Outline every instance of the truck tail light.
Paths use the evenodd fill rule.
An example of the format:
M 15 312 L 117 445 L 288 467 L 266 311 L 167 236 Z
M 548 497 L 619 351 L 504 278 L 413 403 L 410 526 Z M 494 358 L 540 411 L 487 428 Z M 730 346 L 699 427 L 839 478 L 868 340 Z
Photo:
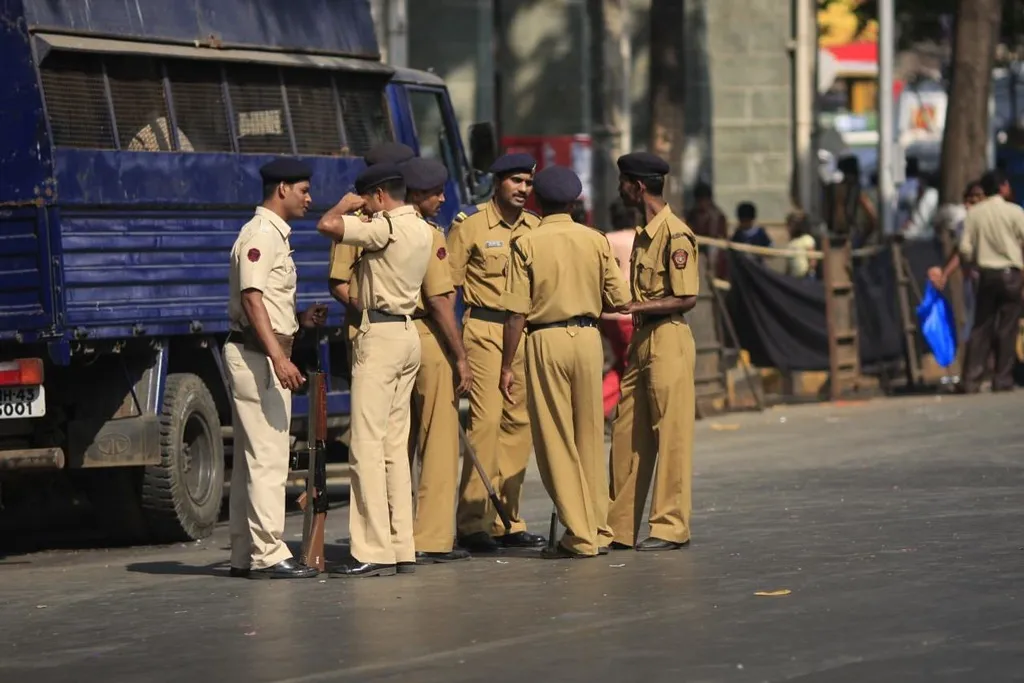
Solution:
M 0 386 L 34 386 L 43 384 L 43 360 L 38 358 L 30 358 L 4 362 L 0 362 Z

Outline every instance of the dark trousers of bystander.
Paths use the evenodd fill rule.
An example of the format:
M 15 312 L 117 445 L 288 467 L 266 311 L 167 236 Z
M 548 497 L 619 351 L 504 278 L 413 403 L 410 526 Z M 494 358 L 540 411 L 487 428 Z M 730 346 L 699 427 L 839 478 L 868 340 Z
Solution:
M 1020 318 L 1024 309 L 1022 290 L 1024 279 L 1020 270 L 1009 268 L 1005 269 L 981 269 L 977 289 L 974 322 L 967 344 L 963 388 L 966 393 L 978 392 L 985 371 L 989 354 L 994 353 L 995 358 L 992 385 L 993 391 L 1010 390 L 1014 387 L 1013 370 L 1016 359 L 1015 346 Z

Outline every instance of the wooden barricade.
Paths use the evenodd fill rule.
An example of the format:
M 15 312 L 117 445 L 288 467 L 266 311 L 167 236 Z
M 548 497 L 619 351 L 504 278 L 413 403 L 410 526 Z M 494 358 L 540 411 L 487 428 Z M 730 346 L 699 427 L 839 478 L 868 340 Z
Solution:
M 853 277 L 851 246 L 848 238 L 842 235 L 826 237 L 823 241 L 823 262 L 827 329 L 830 369 L 830 400 L 838 400 L 846 390 L 857 391 L 860 375 L 859 352 Z
M 709 287 L 708 266 L 705 259 L 697 258 L 701 284 L 696 305 L 687 316 L 694 339 L 696 354 L 694 377 L 697 411 L 698 417 L 724 409 L 727 396 L 727 371 L 724 360 L 724 349 L 721 320 L 713 288 Z

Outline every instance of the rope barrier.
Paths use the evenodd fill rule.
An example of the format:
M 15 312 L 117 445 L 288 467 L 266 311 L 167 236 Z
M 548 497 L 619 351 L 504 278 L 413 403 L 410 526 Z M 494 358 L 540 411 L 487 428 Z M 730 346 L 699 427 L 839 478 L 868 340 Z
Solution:
M 791 249 L 776 247 L 765 247 L 733 242 L 726 240 L 701 236 L 697 236 L 698 244 L 702 246 L 710 246 L 770 257 L 805 257 L 811 259 L 824 259 L 824 252 L 820 250 L 809 250 Z M 855 258 L 873 255 L 879 253 L 885 249 L 885 245 L 875 245 L 852 250 L 850 255 Z

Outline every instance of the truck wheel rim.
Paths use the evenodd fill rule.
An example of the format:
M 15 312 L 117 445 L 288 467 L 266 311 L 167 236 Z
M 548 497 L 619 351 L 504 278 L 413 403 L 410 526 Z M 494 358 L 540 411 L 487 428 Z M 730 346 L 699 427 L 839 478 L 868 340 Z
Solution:
M 214 475 L 213 448 L 212 436 L 206 420 L 200 414 L 194 413 L 188 418 L 184 427 L 182 439 L 182 473 L 187 492 L 192 500 L 198 504 L 204 503 L 209 497 Z

